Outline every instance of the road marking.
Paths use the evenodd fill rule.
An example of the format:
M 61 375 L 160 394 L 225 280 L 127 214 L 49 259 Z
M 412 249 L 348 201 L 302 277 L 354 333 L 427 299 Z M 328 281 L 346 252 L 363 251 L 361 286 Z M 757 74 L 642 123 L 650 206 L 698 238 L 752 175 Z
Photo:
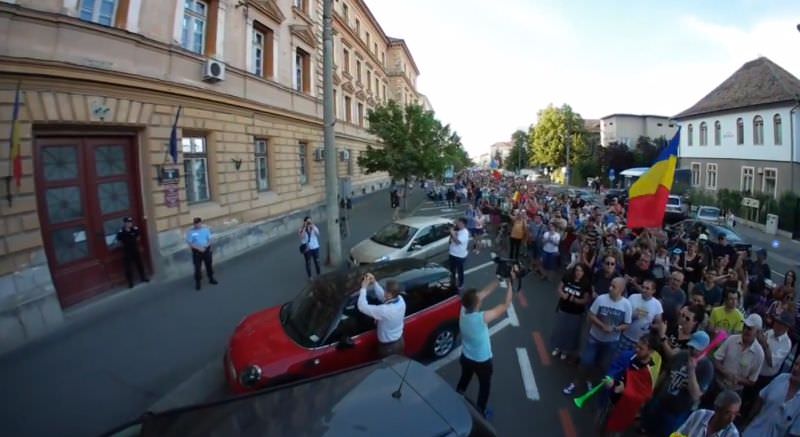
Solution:
M 509 319 L 512 326 L 517 327 L 519 326 L 519 320 L 516 313 L 514 306 L 512 301 L 509 305 L 509 306 L 507 310 L 508 319 Z
M 533 340 L 536 347 L 537 353 L 539 356 L 540 360 L 544 366 L 549 366 L 551 363 L 550 356 L 544 340 L 540 332 L 535 330 L 532 334 Z
M 495 264 L 494 261 L 490 261 L 471 268 L 465 271 L 464 274 L 466 275 L 482 269 L 492 265 Z
M 462 346 L 458 346 L 451 351 L 448 355 L 427 365 L 428 367 L 435 371 L 451 363 L 460 357 L 462 349 Z M 510 325 L 509 319 L 505 318 L 489 328 L 489 335 L 493 337 L 496 333 Z
M 565 408 L 561 408 L 558 412 L 562 428 L 563 434 L 566 437 L 577 437 L 577 434 L 574 423 L 571 417 L 569 410 Z
M 522 378 L 525 389 L 526 396 L 533 401 L 538 401 L 540 398 L 539 392 L 532 369 L 527 351 L 525 348 L 516 348 L 516 351 L 519 363 Z

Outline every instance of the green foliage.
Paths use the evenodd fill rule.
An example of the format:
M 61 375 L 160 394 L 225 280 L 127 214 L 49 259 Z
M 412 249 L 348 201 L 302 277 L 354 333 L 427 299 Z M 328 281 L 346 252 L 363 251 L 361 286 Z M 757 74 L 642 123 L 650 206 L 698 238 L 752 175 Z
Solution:
M 461 143 L 460 137 L 447 126 L 443 126 L 435 117 L 433 111 L 425 111 L 421 105 L 408 105 L 403 107 L 394 101 L 390 101 L 384 105 L 368 111 L 369 131 L 380 139 L 383 147 L 377 148 L 368 146 L 366 152 L 360 155 L 358 159 L 359 166 L 369 173 L 386 171 L 394 179 L 405 180 L 413 176 L 424 177 L 441 177 L 448 166 L 453 165 L 457 170 L 472 164 Z
M 800 226 L 800 204 L 798 204 L 798 195 L 787 190 L 779 199 L 777 203 L 777 213 L 779 217 L 779 228 L 790 231 L 793 231 L 798 226 Z
M 615 142 L 602 149 L 600 156 L 600 161 L 602 166 L 605 170 L 606 175 L 609 169 L 614 169 L 617 175 L 622 171 L 635 166 L 635 157 L 631 150 L 624 144 Z
M 583 120 L 579 114 L 575 113 L 569 105 L 564 104 L 559 109 L 551 105 L 538 112 L 538 122 L 529 137 L 529 141 L 532 146 L 533 152 L 531 156 L 531 164 L 553 167 L 563 167 L 566 162 L 566 146 L 569 141 L 571 147 L 569 160 L 572 165 L 589 158 L 589 149 L 586 142 L 586 135 Z
M 713 195 L 703 190 L 699 189 L 690 189 L 687 194 L 689 199 L 690 204 L 694 206 L 713 206 L 722 207 L 717 203 L 717 198 Z
M 517 171 L 522 168 L 526 168 L 529 162 L 528 149 L 529 151 L 528 142 L 528 134 L 522 130 L 517 130 L 512 135 L 512 141 L 514 145 L 510 151 L 509 156 L 506 158 L 504 168 L 511 171 Z
M 742 192 L 733 190 L 724 189 L 720 189 L 717 194 L 717 205 L 723 210 L 732 210 L 737 216 L 741 214 L 741 206 L 744 195 Z
M 653 165 L 658 156 L 659 150 L 658 146 L 648 136 L 640 136 L 637 141 L 636 147 L 633 152 L 634 160 L 634 167 L 649 167 Z

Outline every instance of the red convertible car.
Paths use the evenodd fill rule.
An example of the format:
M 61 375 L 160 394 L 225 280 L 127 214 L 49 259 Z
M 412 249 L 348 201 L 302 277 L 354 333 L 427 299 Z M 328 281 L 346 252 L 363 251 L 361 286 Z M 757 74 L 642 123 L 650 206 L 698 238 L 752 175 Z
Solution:
M 450 272 L 440 265 L 413 258 L 359 266 L 343 271 L 324 274 L 313 281 L 291 302 L 255 313 L 245 318 L 235 329 L 224 358 L 224 368 L 228 385 L 233 392 L 242 393 L 292 381 L 323 375 L 350 368 L 378 359 L 376 327 L 373 319 L 360 313 L 356 307 L 357 291 L 364 273 L 372 273 L 383 285 L 388 278 L 400 282 L 405 290 L 406 312 L 404 330 L 405 354 L 412 357 L 427 355 L 439 358 L 448 354 L 456 345 L 460 307 L 460 298 L 450 282 Z M 368 296 L 372 304 L 376 298 Z

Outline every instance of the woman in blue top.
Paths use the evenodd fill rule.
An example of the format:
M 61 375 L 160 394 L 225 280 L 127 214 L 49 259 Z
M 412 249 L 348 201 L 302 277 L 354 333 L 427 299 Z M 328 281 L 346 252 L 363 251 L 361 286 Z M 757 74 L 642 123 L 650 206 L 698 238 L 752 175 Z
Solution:
M 473 374 L 477 374 L 479 385 L 477 404 L 478 410 L 485 415 L 490 391 L 491 377 L 493 370 L 491 344 L 488 328 L 488 324 L 500 317 L 505 313 L 512 300 L 512 289 L 516 276 L 512 269 L 511 279 L 504 302 L 487 311 L 480 311 L 481 302 L 499 286 L 497 279 L 480 291 L 473 288 L 467 290 L 462 296 L 462 308 L 459 323 L 460 332 L 462 337 L 462 353 L 460 360 L 462 372 L 456 390 L 461 394 L 465 392 L 472 378 Z

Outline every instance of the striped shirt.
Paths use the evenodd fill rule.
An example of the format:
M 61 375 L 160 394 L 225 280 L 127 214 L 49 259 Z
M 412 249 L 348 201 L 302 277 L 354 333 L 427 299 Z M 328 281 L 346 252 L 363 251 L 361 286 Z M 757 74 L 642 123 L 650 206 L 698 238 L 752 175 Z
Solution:
M 708 426 L 710 421 L 714 414 L 713 410 L 699 409 L 691 414 L 686 421 L 676 432 L 687 437 L 739 437 L 739 433 L 736 427 L 733 423 L 729 423 L 726 427 L 713 434 L 708 435 Z

